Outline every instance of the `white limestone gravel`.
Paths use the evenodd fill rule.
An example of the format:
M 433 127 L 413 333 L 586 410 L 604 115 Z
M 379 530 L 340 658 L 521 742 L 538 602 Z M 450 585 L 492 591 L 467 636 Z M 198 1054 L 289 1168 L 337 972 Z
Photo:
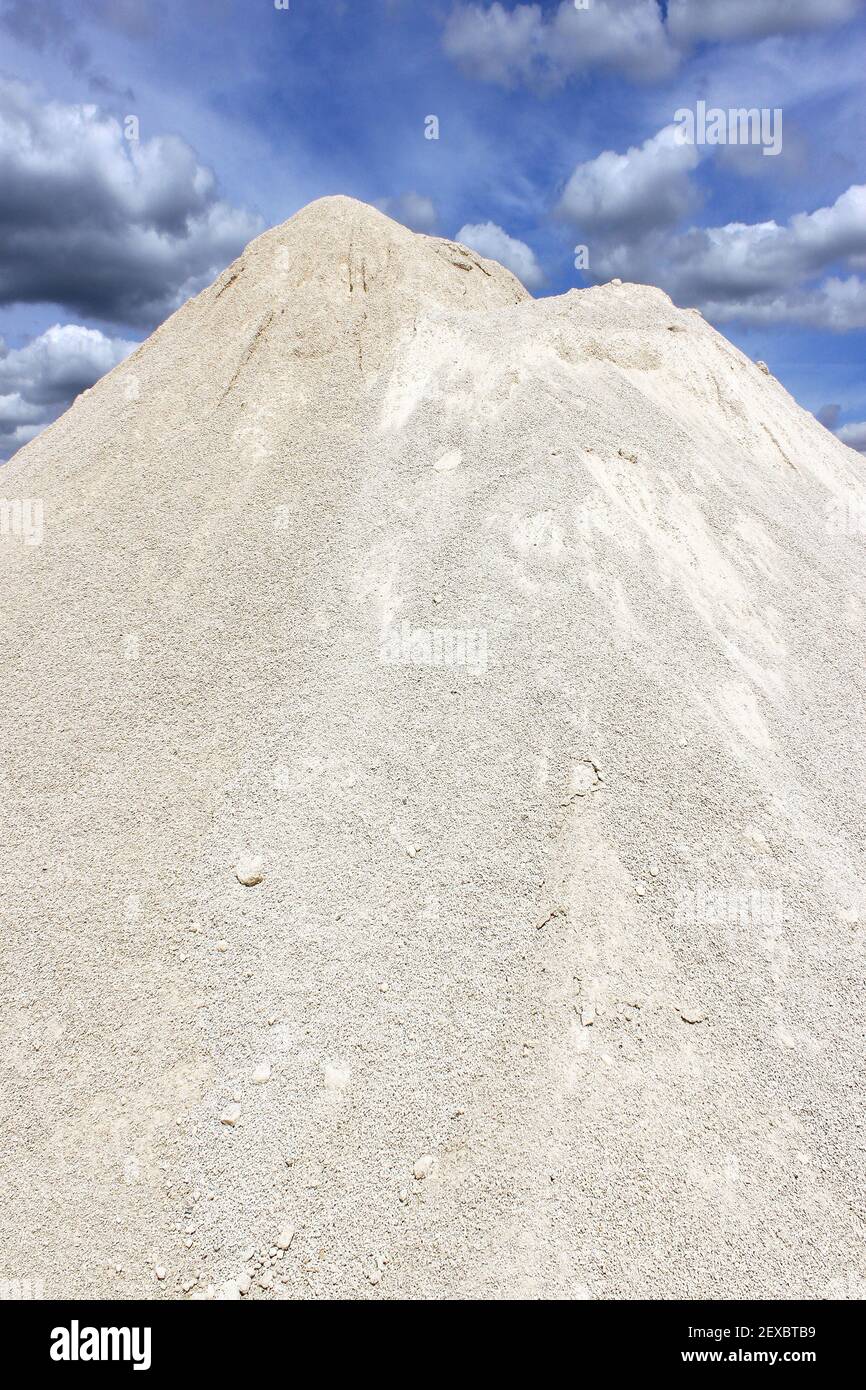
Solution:
M 0 1278 L 43 1278 L 48 1298 L 814 1298 L 864 1277 L 862 1141 L 866 538 L 847 522 L 864 503 L 863 464 L 704 320 L 650 287 L 616 283 L 534 302 L 507 271 L 450 242 L 416 235 L 351 199 L 323 199 L 251 244 L 242 257 L 2 470 L 2 496 L 44 500 L 44 544 L 0 540 L 2 951 Z M 384 642 L 407 622 L 410 642 L 399 661 L 380 660 Z M 482 632 L 486 662 L 457 659 Z M 267 1086 L 251 1080 L 265 1054 L 272 1070 Z M 171 1277 L 153 1275 L 171 1250 Z

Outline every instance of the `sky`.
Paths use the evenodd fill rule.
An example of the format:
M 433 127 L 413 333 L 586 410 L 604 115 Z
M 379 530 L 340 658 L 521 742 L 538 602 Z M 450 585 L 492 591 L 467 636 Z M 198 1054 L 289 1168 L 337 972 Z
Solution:
M 233 260 L 251 239 L 318 197 L 341 192 L 374 204 L 417 231 L 455 238 L 508 265 L 535 295 L 559 294 L 616 277 L 661 285 L 680 306 L 696 306 L 747 354 L 764 361 L 793 395 L 853 448 L 866 449 L 866 0 L 567 0 L 530 4 L 401 0 L 0 0 L 0 460 L 8 458 Z M 741 109 L 764 113 L 753 127 L 728 114 Z

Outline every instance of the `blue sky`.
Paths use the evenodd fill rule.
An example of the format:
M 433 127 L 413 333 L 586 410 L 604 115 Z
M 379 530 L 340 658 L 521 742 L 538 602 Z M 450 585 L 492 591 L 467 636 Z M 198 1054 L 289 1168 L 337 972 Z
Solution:
M 533 4 L 397 0 L 290 0 L 286 10 L 269 0 L 54 0 L 0 0 L 0 360 L 0 458 L 14 451 L 236 255 L 250 238 L 317 197 L 339 191 L 379 205 L 417 229 L 463 239 L 509 263 L 535 294 L 555 294 L 616 275 L 661 284 L 679 303 L 696 305 L 749 355 L 764 359 L 789 390 L 857 447 L 866 448 L 866 169 L 864 165 L 866 10 L 863 0 L 595 0 Z M 782 110 L 782 150 L 769 157 L 758 144 L 695 145 L 674 139 L 675 115 L 702 100 L 712 107 Z M 575 269 L 575 246 L 587 246 L 588 270 Z M 424 137 L 429 116 L 438 119 L 438 140 Z

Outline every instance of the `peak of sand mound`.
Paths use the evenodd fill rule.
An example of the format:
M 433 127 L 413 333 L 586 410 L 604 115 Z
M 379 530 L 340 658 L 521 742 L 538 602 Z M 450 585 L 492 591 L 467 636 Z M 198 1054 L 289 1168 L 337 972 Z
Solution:
M 372 209 L 343 198 L 320 200 L 265 236 L 3 469 L 3 498 L 40 501 L 42 544 L 0 538 L 3 664 L 4 1146 L 4 1278 L 38 1273 L 48 1296 L 195 1296 L 304 1297 L 825 1297 L 862 1264 L 855 1189 L 862 1162 L 852 1113 L 862 1052 L 864 542 L 838 519 L 863 513 L 861 462 L 699 316 L 647 287 L 615 284 L 535 302 L 506 270 L 453 243 L 415 235 Z
M 278 278 L 277 294 L 296 293 L 312 283 L 319 294 L 329 296 L 338 311 L 349 296 L 367 296 L 370 303 L 390 297 L 404 313 L 421 303 L 464 308 L 497 307 L 531 298 L 512 272 L 459 243 L 445 239 L 414 233 L 373 207 L 347 197 L 333 196 L 314 201 L 285 223 L 256 238 L 226 275 L 230 278 L 241 266 L 272 289 L 274 269 Z

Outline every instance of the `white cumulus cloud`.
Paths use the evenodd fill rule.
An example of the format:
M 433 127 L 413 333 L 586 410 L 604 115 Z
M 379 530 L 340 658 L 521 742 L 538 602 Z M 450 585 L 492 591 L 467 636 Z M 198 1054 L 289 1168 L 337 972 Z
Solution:
M 667 126 L 639 147 L 632 147 L 624 154 L 607 151 L 575 168 L 565 187 L 558 210 L 584 231 L 611 233 L 626 237 L 676 223 L 693 206 L 696 196 L 687 178 L 700 159 L 696 146 L 680 142 L 675 126 Z
M 839 428 L 836 432 L 840 440 L 851 448 L 861 452 L 866 452 L 866 421 L 850 423 Z
M 81 391 L 91 386 L 135 349 L 137 342 L 107 336 L 99 331 L 76 325 L 58 325 L 52 327 L 24 347 L 10 351 L 0 339 L 0 457 L 6 456 L 28 441 L 62 412 Z
M 220 199 L 213 173 L 199 163 L 193 150 L 176 135 L 137 141 L 125 139 L 120 123 L 93 105 L 44 101 L 31 85 L 0 78 L 0 177 L 3 235 L 0 239 L 0 304 L 44 302 L 60 304 L 88 317 L 150 328 L 214 278 L 261 229 L 260 220 Z
M 830 205 L 791 216 L 788 221 L 732 222 L 719 226 L 678 228 L 697 199 L 688 177 L 701 157 L 693 145 L 680 144 L 671 126 L 624 154 L 608 151 L 576 167 L 565 187 L 556 211 L 571 221 L 587 241 L 590 273 L 596 281 L 616 277 L 661 285 L 680 303 L 698 305 L 716 322 L 737 321 L 754 324 L 790 323 L 839 332 L 866 327 L 866 281 L 854 272 L 866 268 L 866 185 L 852 185 Z
M 446 22 L 443 35 L 443 49 L 469 76 L 507 86 L 556 87 L 593 69 L 619 74 L 635 82 L 661 81 L 675 71 L 692 47 L 704 41 L 732 42 L 812 31 L 842 23 L 860 12 L 864 0 L 669 0 L 666 24 L 658 0 L 587 0 L 585 8 L 564 0 L 552 11 L 537 3 L 510 6 L 496 0 L 491 3 L 457 3 Z
M 497 224 L 489 221 L 481 224 L 466 224 L 457 232 L 455 240 L 474 250 L 481 256 L 497 261 L 513 272 L 529 290 L 540 288 L 544 280 L 543 273 L 531 248 L 524 242 L 510 236 Z
M 668 75 L 677 64 L 677 55 L 669 41 L 656 0 L 591 0 L 586 9 L 577 9 L 571 0 L 564 0 L 551 15 L 538 4 L 519 4 L 510 10 L 497 0 L 491 5 L 458 5 L 447 20 L 443 41 L 445 52 L 470 75 L 506 86 L 524 83 L 534 86 L 559 86 L 572 76 L 596 68 L 623 73 L 635 80 L 653 80 Z

